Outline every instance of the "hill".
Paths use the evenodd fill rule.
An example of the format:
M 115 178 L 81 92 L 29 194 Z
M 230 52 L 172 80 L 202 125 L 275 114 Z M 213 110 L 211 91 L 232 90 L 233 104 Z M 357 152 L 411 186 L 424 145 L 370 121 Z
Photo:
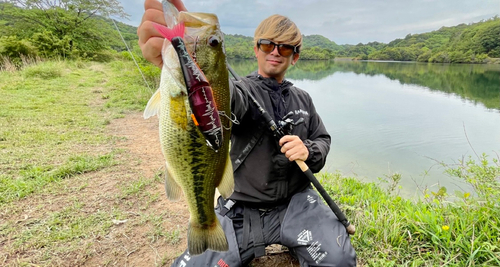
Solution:
M 493 18 L 475 23 L 468 24 L 462 24 L 451 27 L 442 27 L 435 31 L 419 34 L 409 34 L 403 39 L 396 39 L 386 44 L 377 43 L 375 47 L 372 42 L 365 45 L 361 44 L 354 46 L 345 46 L 347 50 L 339 51 L 339 55 L 345 56 L 356 57 L 360 59 L 412 61 L 449 63 L 481 63 L 487 58 L 500 58 L 500 18 L 496 16 Z
M 83 19 L 79 13 L 68 10 L 54 8 L 43 10 L 34 8 L 24 9 L 9 3 L 0 2 L 0 55 L 18 58 L 20 54 L 48 57 L 81 57 L 96 60 L 105 60 L 110 58 L 109 53 L 113 51 L 123 52 L 126 48 L 112 20 L 95 14 Z M 470 24 L 462 24 L 451 27 L 443 27 L 435 31 L 419 34 L 408 34 L 404 39 L 395 39 L 387 44 L 376 42 L 353 45 L 348 44 L 340 45 L 321 35 L 304 35 L 303 44 L 301 51 L 301 59 L 332 59 L 336 57 L 352 57 L 358 59 L 464 63 L 483 63 L 488 58 L 500 58 L 500 19 L 496 16 L 490 19 Z M 253 38 L 237 34 L 225 34 L 227 58 L 244 59 L 254 58 L 253 47 Z M 137 43 L 137 28 L 120 22 L 115 22 L 128 46 L 140 54 Z M 59 25 L 70 25 L 65 28 Z M 119 12 L 123 16 L 127 15 Z M 55 23 L 51 19 L 56 19 Z

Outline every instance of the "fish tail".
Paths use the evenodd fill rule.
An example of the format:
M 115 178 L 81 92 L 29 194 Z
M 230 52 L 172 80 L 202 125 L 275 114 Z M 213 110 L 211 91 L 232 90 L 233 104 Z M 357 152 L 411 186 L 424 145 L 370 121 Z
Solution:
M 201 227 L 190 222 L 188 230 L 188 250 L 191 255 L 197 255 L 201 254 L 208 249 L 216 251 L 226 251 L 229 249 L 227 240 L 224 232 L 218 220 L 215 220 L 214 224 L 209 227 Z
M 170 41 L 175 37 L 178 37 L 183 38 L 184 36 L 185 27 L 183 23 L 176 24 L 173 28 L 169 28 L 165 26 L 160 24 L 154 23 L 153 25 L 158 32 L 164 37 Z

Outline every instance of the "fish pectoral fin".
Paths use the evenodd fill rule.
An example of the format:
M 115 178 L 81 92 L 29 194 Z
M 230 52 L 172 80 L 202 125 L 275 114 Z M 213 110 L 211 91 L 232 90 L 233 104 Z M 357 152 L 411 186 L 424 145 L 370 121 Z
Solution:
M 147 119 L 153 116 L 158 115 L 160 114 L 161 100 L 161 96 L 160 89 L 158 89 L 153 95 L 148 102 L 145 110 L 143 116 L 146 120 Z
M 224 199 L 226 199 L 230 197 L 234 190 L 234 180 L 232 164 L 232 163 L 228 154 L 226 164 L 223 176 L 217 188 L 220 193 Z
M 167 166 L 165 174 L 165 187 L 167 198 L 171 201 L 176 201 L 180 199 L 182 194 L 182 189 L 173 178 L 169 170 L 168 166 Z

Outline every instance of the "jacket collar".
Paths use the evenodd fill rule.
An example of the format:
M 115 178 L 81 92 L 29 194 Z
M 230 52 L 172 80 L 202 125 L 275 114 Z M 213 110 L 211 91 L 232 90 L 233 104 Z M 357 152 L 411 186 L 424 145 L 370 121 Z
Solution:
M 256 71 L 247 76 L 247 77 L 258 83 L 262 85 L 262 89 L 269 91 L 282 92 L 283 94 L 288 93 L 288 92 L 293 85 L 294 84 L 289 81 L 285 79 L 284 79 L 280 85 L 275 78 L 267 78 L 262 76 Z

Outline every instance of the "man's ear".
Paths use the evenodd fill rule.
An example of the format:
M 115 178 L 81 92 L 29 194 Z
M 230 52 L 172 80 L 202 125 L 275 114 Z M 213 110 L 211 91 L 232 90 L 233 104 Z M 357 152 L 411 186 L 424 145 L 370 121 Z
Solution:
M 300 54 L 298 53 L 294 53 L 292 63 L 290 64 L 295 65 L 298 60 L 300 56 Z
M 258 51 L 259 51 L 257 47 L 258 46 L 254 46 L 254 52 L 256 57 L 258 57 Z

